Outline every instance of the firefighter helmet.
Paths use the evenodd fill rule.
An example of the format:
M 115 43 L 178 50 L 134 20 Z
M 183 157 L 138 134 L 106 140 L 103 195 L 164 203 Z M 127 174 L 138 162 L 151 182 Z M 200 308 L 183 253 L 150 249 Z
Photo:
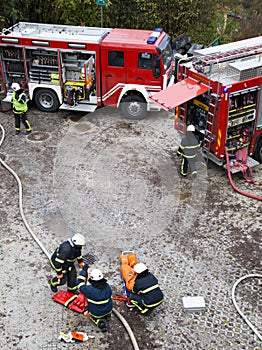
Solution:
M 195 132 L 195 126 L 191 124 L 187 126 L 187 131 Z
M 99 269 L 93 269 L 90 274 L 90 279 L 93 281 L 99 281 L 103 279 L 103 274 L 101 270 Z
M 20 89 L 20 85 L 17 83 L 12 83 L 11 87 L 13 91 L 18 91 Z
M 137 263 L 134 267 L 134 271 L 138 274 L 139 274 L 147 270 L 148 269 L 146 265 L 142 263 Z
M 85 237 L 82 235 L 78 233 L 76 234 L 72 237 L 72 241 L 74 245 L 78 245 L 81 246 L 85 245 Z

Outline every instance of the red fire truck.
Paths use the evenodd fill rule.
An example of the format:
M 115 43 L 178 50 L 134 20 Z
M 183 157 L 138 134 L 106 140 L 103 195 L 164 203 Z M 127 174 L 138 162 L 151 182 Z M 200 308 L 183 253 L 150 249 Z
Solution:
M 6 95 L 5 101 L 10 101 L 12 83 L 16 82 L 23 86 L 28 91 L 29 99 L 34 101 L 39 109 L 46 112 L 53 112 L 59 109 L 69 109 L 79 111 L 92 112 L 99 106 L 119 106 L 125 116 L 132 119 L 143 119 L 149 110 L 159 110 L 158 106 L 149 101 L 149 97 L 156 92 L 173 84 L 174 80 L 173 72 L 174 66 L 170 38 L 161 28 L 157 28 L 153 31 L 143 30 L 101 28 L 19 22 L 9 29 L 3 29 L 0 35 L 0 65 L 2 80 L 2 85 Z
M 261 93 L 262 81 L 262 37 L 256 37 L 227 44 L 196 50 L 192 59 L 179 65 L 178 83 L 164 90 L 153 95 L 150 99 L 167 111 L 176 107 L 175 128 L 185 134 L 187 124 L 194 124 L 198 136 L 202 139 L 204 154 L 220 166 L 225 164 L 226 149 L 233 164 L 237 150 L 247 147 L 249 156 L 248 161 L 250 166 L 257 165 L 257 161 L 262 162 L 262 97 Z

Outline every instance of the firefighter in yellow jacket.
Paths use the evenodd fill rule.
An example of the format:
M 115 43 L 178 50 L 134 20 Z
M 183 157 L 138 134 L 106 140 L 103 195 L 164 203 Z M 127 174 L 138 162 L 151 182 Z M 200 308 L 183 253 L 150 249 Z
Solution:
M 29 121 L 28 122 L 26 111 L 27 113 L 28 108 L 27 104 L 26 95 L 23 90 L 18 83 L 13 83 L 11 87 L 12 87 L 13 92 L 12 94 L 12 98 L 11 102 L 12 102 L 13 111 L 15 118 L 15 125 L 16 135 L 20 135 L 20 120 L 21 118 L 23 124 L 24 124 L 26 130 L 26 134 L 30 134 L 31 132 L 31 127 Z

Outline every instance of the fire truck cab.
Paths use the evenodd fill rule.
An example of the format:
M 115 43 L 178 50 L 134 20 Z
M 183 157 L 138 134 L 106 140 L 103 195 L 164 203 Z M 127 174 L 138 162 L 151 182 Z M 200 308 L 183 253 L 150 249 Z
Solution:
M 248 161 L 250 167 L 262 162 L 262 98 L 261 94 L 262 80 L 262 37 L 256 37 L 227 44 L 196 50 L 191 60 L 180 64 L 178 68 L 178 83 L 154 95 L 150 99 L 163 108 L 169 110 L 176 108 L 175 117 L 175 128 L 185 134 L 187 125 L 194 124 L 198 137 L 202 140 L 204 155 L 220 166 L 225 165 L 225 157 L 226 149 L 233 163 L 239 149 L 247 147 L 249 156 Z
M 148 98 L 156 92 L 173 84 L 174 80 L 173 72 L 174 66 L 170 38 L 161 28 L 157 28 L 153 31 L 126 29 L 96 28 L 92 27 L 44 24 L 20 22 L 8 29 L 3 29 L 0 35 L 0 65 L 2 80 L 2 85 L 6 95 L 5 101 L 10 101 L 12 83 L 17 82 L 28 91 L 28 98 L 34 101 L 39 109 L 46 112 L 53 112 L 59 109 L 68 109 L 78 111 L 92 112 L 99 106 L 115 106 L 120 107 L 125 116 L 131 119 L 141 119 L 145 117 L 147 111 L 160 109 Z

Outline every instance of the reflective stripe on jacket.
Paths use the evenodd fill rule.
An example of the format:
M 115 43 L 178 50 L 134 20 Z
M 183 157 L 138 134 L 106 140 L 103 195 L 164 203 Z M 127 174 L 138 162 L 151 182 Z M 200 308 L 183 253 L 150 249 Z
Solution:
M 82 253 L 82 248 L 77 247 L 79 246 L 74 246 L 71 240 L 66 240 L 68 241 L 63 242 L 55 251 L 51 257 L 50 262 L 52 266 L 56 271 L 58 273 L 63 273 L 71 269 L 71 268 L 77 260 L 79 264 L 83 262 Z
M 28 109 L 27 103 L 26 100 L 26 96 L 24 92 L 23 92 L 19 94 L 17 92 L 13 92 L 12 95 L 13 112 L 18 114 L 26 112 Z
M 151 273 L 149 273 L 146 275 L 141 277 L 138 275 L 133 288 L 132 293 L 139 295 L 144 306 L 149 307 L 154 307 L 161 303 L 162 302 L 164 297 L 162 292 L 160 288 L 159 287 L 157 278 Z
M 195 158 L 197 155 L 197 154 L 201 152 L 201 149 L 200 144 L 197 139 L 193 133 L 194 132 L 187 132 L 187 135 L 184 137 L 182 139 L 179 147 L 177 153 L 189 159 L 191 158 Z
M 86 285 L 85 281 L 86 277 L 86 271 L 82 270 L 77 281 L 77 285 L 79 289 L 88 300 L 88 305 L 87 309 L 90 314 L 96 317 L 100 317 L 106 315 L 111 312 L 113 307 L 112 298 L 112 292 L 111 288 L 107 282 L 101 282 L 103 283 L 96 282 L 96 286 L 90 284 Z

